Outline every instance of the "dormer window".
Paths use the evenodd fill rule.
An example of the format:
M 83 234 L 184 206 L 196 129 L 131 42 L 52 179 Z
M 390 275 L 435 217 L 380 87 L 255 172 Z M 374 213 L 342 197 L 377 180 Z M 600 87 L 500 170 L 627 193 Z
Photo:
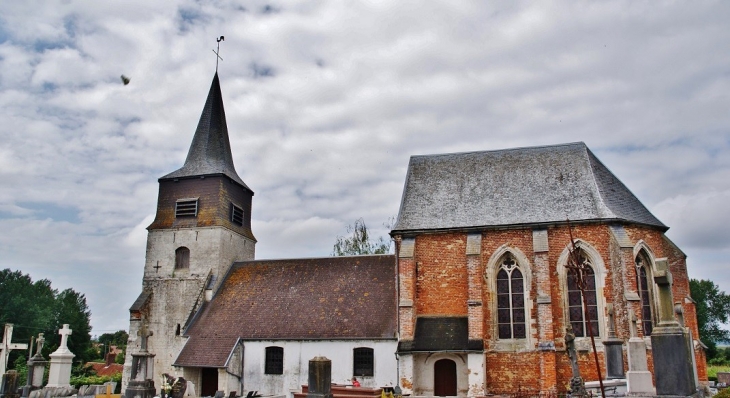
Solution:
M 198 198 L 187 198 L 183 199 L 178 199 L 176 203 L 175 216 L 178 217 L 184 217 L 189 216 L 196 217 L 198 208 Z
M 231 204 L 231 222 L 236 225 L 242 226 L 243 224 L 243 209 L 233 204 Z

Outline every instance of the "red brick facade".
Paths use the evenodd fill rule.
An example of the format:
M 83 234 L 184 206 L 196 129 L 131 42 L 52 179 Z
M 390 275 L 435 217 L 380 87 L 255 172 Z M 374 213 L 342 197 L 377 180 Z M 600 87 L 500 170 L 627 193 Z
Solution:
M 422 233 L 408 238 L 413 248 L 412 253 L 402 253 L 404 236 L 395 236 L 399 256 L 400 340 L 413 340 L 416 318 L 424 316 L 469 316 L 469 339 L 482 339 L 484 343 L 485 393 L 500 394 L 524 390 L 565 392 L 572 374 L 570 364 L 565 348 L 565 328 L 568 323 L 565 259 L 571 242 L 568 225 L 557 225 L 538 232 L 547 237 L 545 246 L 536 247 L 535 231 L 531 227 L 473 232 Z M 685 325 L 698 337 L 694 304 L 689 299 L 689 288 L 685 256 L 659 229 L 635 225 L 620 227 L 597 223 L 573 225 L 572 235 L 593 266 L 596 275 L 600 337 L 606 337 L 608 333 L 607 305 L 612 303 L 614 310 L 616 335 L 625 342 L 630 336 L 630 312 L 641 319 L 640 304 L 637 292 L 635 259 L 641 251 L 653 263 L 658 258 L 667 258 L 673 278 L 673 301 L 682 303 Z M 499 340 L 496 325 L 496 297 L 494 280 L 498 266 L 497 262 L 507 251 L 515 257 L 526 279 L 525 296 L 527 338 L 507 341 Z M 583 337 L 578 345 L 580 374 L 588 381 L 598 379 L 589 338 Z M 698 348 L 696 352 L 699 380 L 707 381 L 704 353 Z M 481 241 L 479 254 L 468 253 L 467 242 L 471 237 Z M 605 361 L 601 340 L 596 338 L 602 375 L 606 376 Z M 650 348 L 647 353 L 649 370 L 653 372 Z M 627 356 L 624 348 L 624 368 L 628 372 Z M 639 336 L 643 336 L 641 322 L 637 322 Z M 626 231 L 620 237 L 612 228 Z

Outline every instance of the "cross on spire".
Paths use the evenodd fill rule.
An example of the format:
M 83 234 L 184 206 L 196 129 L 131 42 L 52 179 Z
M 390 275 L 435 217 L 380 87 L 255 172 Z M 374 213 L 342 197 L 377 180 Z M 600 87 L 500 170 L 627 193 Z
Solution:
M 224 41 L 224 36 L 220 36 L 220 37 L 216 39 L 218 44 L 217 45 L 217 50 L 212 50 L 216 55 L 217 56 L 216 63 L 216 72 L 217 74 L 218 66 L 218 62 L 219 60 L 223 60 L 222 57 L 221 58 L 219 54 L 220 48 L 220 42 L 223 41 Z

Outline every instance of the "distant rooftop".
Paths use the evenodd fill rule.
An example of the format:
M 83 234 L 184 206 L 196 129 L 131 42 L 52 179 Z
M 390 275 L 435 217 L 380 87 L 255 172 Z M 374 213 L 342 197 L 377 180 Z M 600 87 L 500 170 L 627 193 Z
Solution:
M 401 233 L 411 231 L 492 227 L 561 223 L 568 219 L 572 222 L 592 221 L 623 222 L 642 224 L 666 230 L 666 226 L 654 216 L 618 178 L 611 173 L 582 142 L 566 144 L 501 150 L 435 155 L 411 156 L 398 218 L 392 233 Z

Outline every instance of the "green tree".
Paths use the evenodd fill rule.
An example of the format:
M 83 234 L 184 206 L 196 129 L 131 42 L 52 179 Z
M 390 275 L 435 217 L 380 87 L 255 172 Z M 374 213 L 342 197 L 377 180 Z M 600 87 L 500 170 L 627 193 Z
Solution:
M 84 363 L 94 358 L 90 349 L 92 348 L 91 339 L 90 312 L 84 295 L 77 292 L 71 289 L 66 289 L 57 295 L 56 300 L 55 317 L 54 328 L 56 331 L 62 328 L 64 324 L 68 324 L 73 333 L 68 337 L 68 349 L 76 355 L 76 359 Z
M 113 345 L 122 350 L 115 358 L 115 363 L 124 363 L 124 353 L 129 338 L 128 333 L 124 330 L 119 330 L 113 333 L 106 333 L 101 335 L 96 341 L 103 346 L 104 350 L 108 352 L 109 348 Z
M 348 237 L 338 236 L 334 245 L 332 255 L 337 256 L 366 255 L 369 254 L 386 254 L 390 252 L 391 244 L 391 240 L 380 237 L 375 241 L 372 241 L 367 228 L 363 219 L 360 218 L 355 221 L 354 226 L 350 225 L 347 226 L 347 232 L 352 234 Z
M 0 329 L 7 323 L 14 323 L 13 342 L 27 342 L 39 333 L 44 333 L 46 340 L 42 354 L 46 357 L 57 348 L 60 341 L 58 331 L 66 322 L 73 331 L 68 343 L 69 348 L 76 356 L 76 360 L 87 361 L 90 351 L 90 313 L 84 296 L 68 288 L 60 293 L 51 287 L 51 282 L 45 278 L 34 282 L 30 276 L 8 269 L 0 270 Z M 12 350 L 10 356 L 9 363 L 13 364 L 21 353 L 17 350 Z
M 695 302 L 699 335 L 700 340 L 708 347 L 708 359 L 712 359 L 717 353 L 717 343 L 730 341 L 730 331 L 722 328 L 722 325 L 728 322 L 730 311 L 730 296 L 721 291 L 715 283 L 709 280 L 702 280 L 690 279 L 690 293 L 692 298 Z

